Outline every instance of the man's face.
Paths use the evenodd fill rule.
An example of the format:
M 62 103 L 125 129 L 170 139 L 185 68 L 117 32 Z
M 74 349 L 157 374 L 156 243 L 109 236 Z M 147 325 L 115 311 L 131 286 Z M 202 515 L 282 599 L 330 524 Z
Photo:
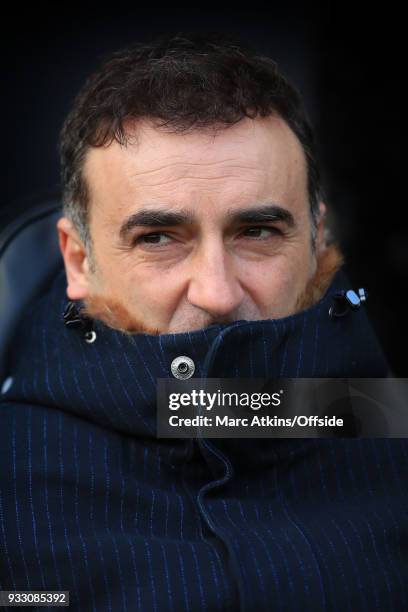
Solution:
M 61 246 L 66 264 L 69 299 L 84 299 L 92 312 L 92 304 L 105 305 L 116 317 L 114 327 L 163 333 L 193 331 L 217 322 L 225 323 L 241 319 L 254 320 L 283 317 L 294 312 L 296 300 L 315 271 L 316 263 L 311 244 L 311 225 L 307 186 L 307 167 L 302 147 L 294 134 L 280 117 L 245 119 L 227 129 L 220 129 L 216 135 L 201 131 L 184 134 L 167 133 L 157 129 L 147 120 L 134 124 L 136 140 L 124 148 L 115 141 L 107 147 L 92 148 L 86 158 L 84 174 L 89 190 L 90 232 L 93 244 L 94 272 L 79 240 L 65 218 L 59 224 Z

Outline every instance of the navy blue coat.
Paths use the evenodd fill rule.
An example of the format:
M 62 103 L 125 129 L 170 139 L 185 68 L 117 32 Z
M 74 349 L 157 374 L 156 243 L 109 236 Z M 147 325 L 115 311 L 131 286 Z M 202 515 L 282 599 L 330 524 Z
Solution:
M 13 382 L 0 403 L 0 590 L 70 590 L 71 610 L 87 612 L 280 611 L 408 611 L 407 486 L 408 445 L 405 439 L 157 439 L 156 434 L 156 378 L 171 376 L 170 364 L 177 355 L 191 356 L 196 365 L 196 377 L 369 377 L 386 375 L 386 365 L 363 308 L 340 319 L 328 317 L 333 292 L 347 282 L 339 271 L 325 297 L 309 310 L 283 319 L 218 325 L 190 333 L 128 336 L 95 321 L 96 341 L 89 345 L 77 331 L 65 328 L 61 315 L 66 303 L 64 272 L 59 273 L 50 291 L 29 311 L 12 346 Z

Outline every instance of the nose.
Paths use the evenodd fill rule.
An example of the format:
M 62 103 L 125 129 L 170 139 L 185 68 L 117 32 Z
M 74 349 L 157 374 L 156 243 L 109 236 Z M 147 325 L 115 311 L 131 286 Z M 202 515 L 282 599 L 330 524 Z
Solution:
M 187 299 L 189 303 L 207 312 L 215 319 L 232 315 L 240 305 L 244 296 L 244 291 L 228 255 L 221 248 L 210 249 L 196 257 L 188 288 Z

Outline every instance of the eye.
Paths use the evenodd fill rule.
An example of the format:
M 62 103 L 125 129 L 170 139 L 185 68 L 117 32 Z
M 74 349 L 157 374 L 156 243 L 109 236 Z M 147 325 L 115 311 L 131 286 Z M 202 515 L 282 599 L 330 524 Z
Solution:
M 171 239 L 166 233 L 162 232 L 153 232 L 155 233 L 150 233 L 139 236 L 133 241 L 133 245 L 140 244 L 152 244 L 162 246 L 168 243 Z
M 281 235 L 283 233 L 279 229 L 275 227 L 265 226 L 252 226 L 254 227 L 249 227 L 245 229 L 242 233 L 245 237 L 248 237 L 260 240 L 267 239 L 273 236 Z

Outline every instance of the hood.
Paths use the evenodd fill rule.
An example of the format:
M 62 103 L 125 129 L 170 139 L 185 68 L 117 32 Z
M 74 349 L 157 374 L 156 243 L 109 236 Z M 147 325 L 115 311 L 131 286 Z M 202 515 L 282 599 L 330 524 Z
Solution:
M 388 369 L 379 345 L 368 320 L 364 303 L 356 310 L 350 309 L 345 316 L 332 318 L 329 313 L 339 291 L 351 289 L 349 282 L 341 269 L 326 257 L 330 265 L 321 268 L 312 288 L 308 289 L 300 303 L 302 310 L 285 318 L 254 321 L 239 320 L 229 324 L 215 325 L 196 331 L 172 334 L 152 335 L 141 333 L 130 334 L 112 328 L 100 320 L 94 319 L 95 342 L 88 343 L 77 329 L 66 327 L 62 316 L 67 304 L 65 270 L 60 270 L 49 290 L 26 314 L 12 344 L 10 359 L 13 383 L 2 399 L 20 403 L 36 404 L 76 415 L 102 426 L 135 436 L 156 438 L 156 379 L 172 377 L 171 363 L 178 356 L 189 356 L 195 363 L 195 377 L 233 378 L 354 377 L 382 377 L 387 375 Z

